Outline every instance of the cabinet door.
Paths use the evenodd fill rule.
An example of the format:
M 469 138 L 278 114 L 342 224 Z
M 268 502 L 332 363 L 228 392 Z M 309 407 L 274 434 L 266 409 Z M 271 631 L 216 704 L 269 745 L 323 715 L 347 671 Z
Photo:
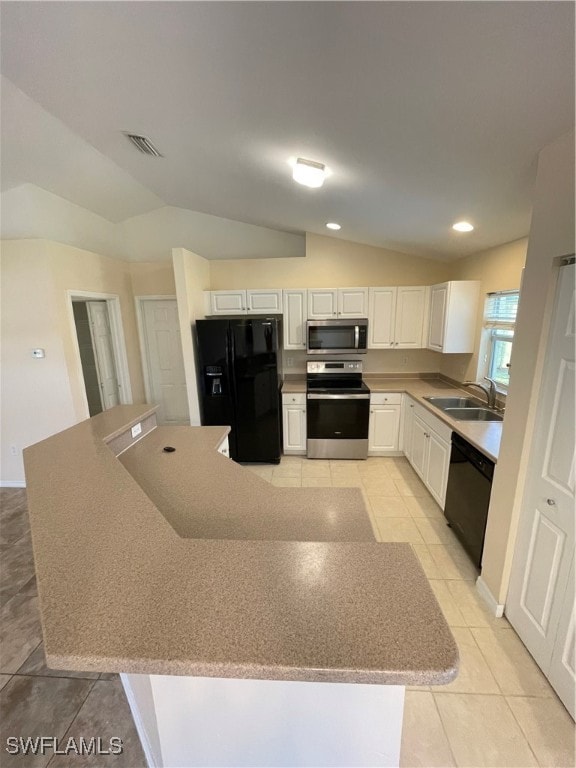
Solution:
M 403 406 L 403 416 L 402 449 L 409 461 L 412 462 L 412 436 L 414 417 L 414 401 L 405 395 Z
M 399 441 L 400 405 L 376 405 L 371 407 L 370 411 L 369 430 L 369 444 L 368 449 L 369 453 L 376 453 L 397 452 Z
M 306 408 L 300 405 L 283 405 L 283 441 L 284 453 L 306 453 Z
M 283 342 L 284 348 L 289 350 L 306 349 L 307 294 L 307 290 L 284 290 L 283 295 L 283 309 L 284 313 L 283 324 Z
M 429 442 L 428 441 L 428 429 L 422 420 L 415 414 L 413 420 L 412 438 L 411 463 L 415 470 L 424 481 L 425 477 Z
M 368 315 L 368 288 L 346 288 L 338 290 L 338 317 L 343 318 L 366 318 Z
M 211 291 L 211 315 L 242 314 L 246 313 L 246 290 L 223 290 L 221 291 Z
M 428 343 L 428 347 L 438 351 L 442 351 L 444 342 L 444 333 L 448 294 L 448 284 L 432 285 L 430 296 L 430 313 Z
M 427 459 L 425 469 L 424 481 L 432 495 L 441 507 L 444 508 L 450 458 L 451 445 L 438 436 L 434 431 L 428 430 L 428 444 Z
M 247 301 L 246 306 L 248 314 L 282 314 L 282 289 L 251 289 L 246 291 L 247 297 Z
M 337 289 L 308 289 L 308 319 L 329 319 L 337 317 L 338 301 L 338 293 Z
M 397 288 L 394 334 L 394 348 L 422 348 L 424 344 L 423 333 L 424 327 L 427 289 L 426 285 L 413 287 L 403 286 Z
M 382 348 L 389 349 L 393 346 L 394 338 L 394 321 L 396 310 L 396 303 L 397 289 L 393 287 L 369 288 L 369 335 L 368 348 Z

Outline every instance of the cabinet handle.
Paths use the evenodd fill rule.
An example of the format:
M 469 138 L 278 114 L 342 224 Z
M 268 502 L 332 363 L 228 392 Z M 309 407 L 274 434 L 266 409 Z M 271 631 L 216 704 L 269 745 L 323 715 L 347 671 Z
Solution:
M 554 499 L 550 498 L 549 497 L 546 501 L 547 505 L 550 506 L 556 506 L 556 502 Z

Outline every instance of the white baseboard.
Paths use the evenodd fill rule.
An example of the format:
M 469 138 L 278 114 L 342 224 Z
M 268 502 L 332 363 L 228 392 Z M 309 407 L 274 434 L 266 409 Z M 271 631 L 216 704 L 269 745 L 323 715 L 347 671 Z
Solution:
M 482 598 L 487 605 L 491 612 L 495 617 L 500 618 L 504 615 L 504 604 L 499 604 L 483 580 L 481 576 L 479 576 L 476 582 L 476 588 Z
M 16 480 L 12 481 L 8 480 L 6 481 L 0 481 L 0 487 L 13 488 L 25 488 L 27 483 L 23 480 Z

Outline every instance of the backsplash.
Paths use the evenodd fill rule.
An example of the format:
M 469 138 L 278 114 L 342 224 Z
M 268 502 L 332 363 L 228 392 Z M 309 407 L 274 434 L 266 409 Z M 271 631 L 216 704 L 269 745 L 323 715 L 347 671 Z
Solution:
M 364 373 L 368 374 L 385 373 L 439 373 L 441 368 L 441 355 L 433 350 L 368 350 L 366 354 L 334 355 L 333 359 L 353 360 L 358 359 L 362 360 Z M 283 350 L 283 369 L 284 375 L 299 374 L 305 374 L 307 360 L 319 360 L 321 356 L 310 356 L 304 351 L 295 351 Z

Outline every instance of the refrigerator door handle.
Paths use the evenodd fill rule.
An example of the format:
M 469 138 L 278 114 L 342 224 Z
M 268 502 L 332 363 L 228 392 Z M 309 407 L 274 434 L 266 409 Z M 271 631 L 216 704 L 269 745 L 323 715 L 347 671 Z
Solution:
M 234 363 L 235 359 L 235 349 L 233 328 L 229 325 L 227 333 L 227 356 L 228 376 L 230 384 L 230 388 L 234 399 L 234 404 L 236 401 L 236 386 L 235 367 Z

